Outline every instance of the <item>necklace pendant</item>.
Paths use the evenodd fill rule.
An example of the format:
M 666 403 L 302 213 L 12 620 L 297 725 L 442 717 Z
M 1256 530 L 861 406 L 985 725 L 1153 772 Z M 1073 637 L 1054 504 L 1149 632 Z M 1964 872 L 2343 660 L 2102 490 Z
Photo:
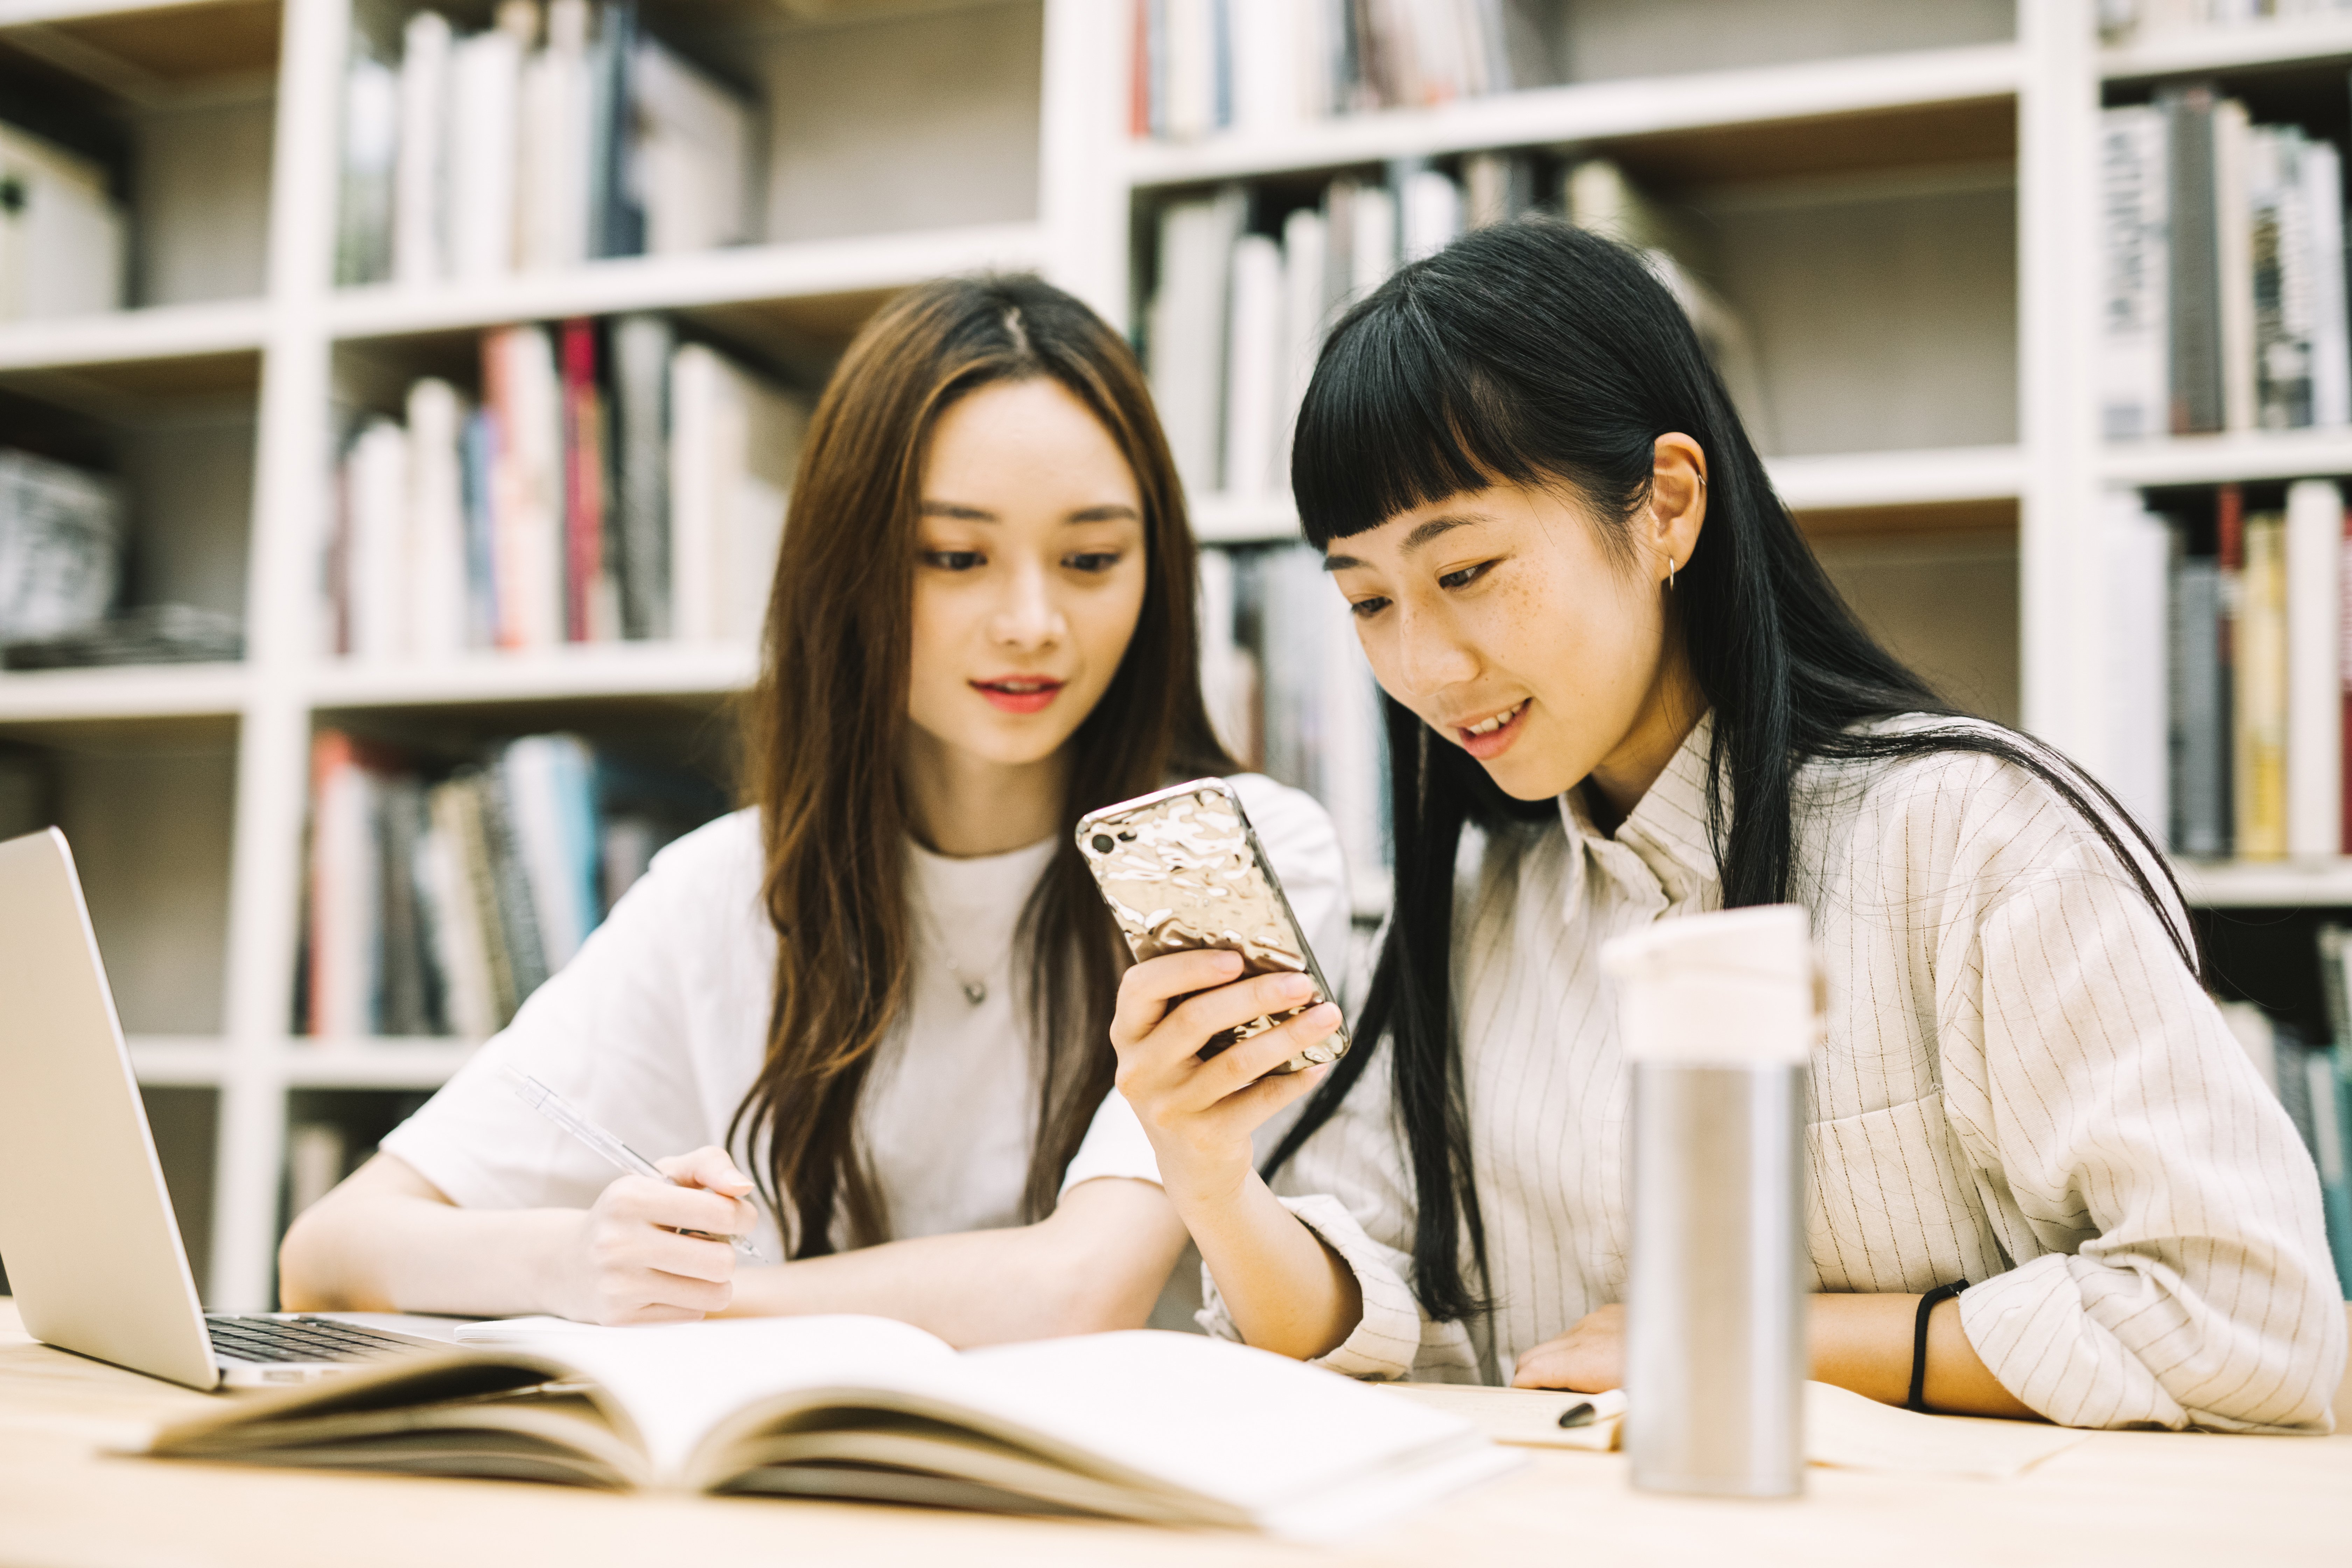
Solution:
M 961 988 L 968 1003 L 976 1007 L 987 1000 L 988 992 L 984 983 L 977 979 L 967 978 L 961 981 Z

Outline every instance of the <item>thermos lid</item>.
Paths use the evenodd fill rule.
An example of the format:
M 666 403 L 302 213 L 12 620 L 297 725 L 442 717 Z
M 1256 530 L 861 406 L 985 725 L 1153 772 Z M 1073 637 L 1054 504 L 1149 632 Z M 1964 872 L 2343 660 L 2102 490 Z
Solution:
M 1774 905 L 1670 919 L 1603 945 L 1602 970 L 1618 985 L 1622 1047 L 1632 1060 L 1735 1067 L 1805 1063 L 1818 1034 L 1814 960 L 1807 912 L 1797 905 Z

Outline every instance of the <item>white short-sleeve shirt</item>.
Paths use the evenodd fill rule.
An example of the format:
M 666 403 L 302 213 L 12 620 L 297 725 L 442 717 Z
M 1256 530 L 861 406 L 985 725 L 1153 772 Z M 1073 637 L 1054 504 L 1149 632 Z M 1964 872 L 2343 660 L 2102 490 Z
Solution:
M 572 960 L 424 1107 L 382 1144 L 463 1207 L 588 1206 L 616 1173 L 523 1103 L 505 1086 L 509 1067 L 541 1079 L 649 1158 L 722 1143 L 745 1161 L 743 1138 L 729 1139 L 730 1123 L 765 1058 L 777 937 L 759 900 L 763 861 L 756 813 L 746 809 L 709 825 L 666 848 Z M 954 860 L 909 846 L 917 955 L 908 1010 L 876 1060 L 860 1101 L 858 1131 L 894 1239 L 1018 1224 L 1035 1120 L 1038 1065 L 1012 972 L 1018 917 L 1058 842 L 1051 838 L 1003 855 Z M 1231 779 L 1318 954 L 1333 959 L 1346 952 L 1349 911 L 1342 855 L 1328 816 L 1310 797 L 1256 774 Z M 1159 1179 L 1151 1149 L 1126 1100 L 1109 1093 L 1065 1176 L 1064 1189 L 1097 1176 Z M 782 1257 L 775 1216 L 762 1213 L 762 1247 Z M 977 977 L 986 996 L 973 1005 L 964 983 Z

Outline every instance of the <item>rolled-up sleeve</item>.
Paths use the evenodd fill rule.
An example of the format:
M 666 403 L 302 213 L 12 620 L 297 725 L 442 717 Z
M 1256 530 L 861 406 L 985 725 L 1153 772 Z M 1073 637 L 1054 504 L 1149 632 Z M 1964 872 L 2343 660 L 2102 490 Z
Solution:
M 1958 1300 L 1965 1333 L 1993 1375 L 2020 1400 L 2050 1419 L 2071 1426 L 2325 1432 L 2346 1358 L 2346 1319 L 2330 1261 L 2315 1167 L 2291 1122 L 2173 949 L 2160 921 L 2099 851 L 2079 847 L 1993 906 L 1977 924 L 1975 948 L 1938 1003 L 1947 1100 L 2004 1251 L 2020 1265 L 1969 1289 Z

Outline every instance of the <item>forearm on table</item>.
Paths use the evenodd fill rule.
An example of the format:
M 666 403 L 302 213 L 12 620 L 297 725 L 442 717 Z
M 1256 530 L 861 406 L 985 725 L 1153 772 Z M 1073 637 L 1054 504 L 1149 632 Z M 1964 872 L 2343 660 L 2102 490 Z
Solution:
M 1229 1200 L 1185 1205 L 1192 1233 L 1237 1330 L 1247 1344 L 1305 1361 L 1321 1357 L 1345 1342 L 1363 1316 L 1360 1287 L 1352 1270 L 1315 1232 L 1289 1212 L 1254 1172 Z
M 1186 1241 L 1182 1226 L 1157 1184 L 1127 1178 L 1102 1178 L 1074 1188 L 1046 1220 L 1024 1226 L 913 1238 L 768 1267 L 739 1268 L 730 1315 L 872 1313 L 906 1321 L 961 1347 L 1139 1327 L 1147 1321 Z
M 290 1310 L 400 1310 L 499 1317 L 548 1311 L 550 1260 L 558 1249 L 577 1237 L 583 1211 L 558 1209 L 501 1210 L 468 1209 L 451 1205 L 411 1169 L 382 1155 L 296 1219 L 280 1249 L 280 1298 Z
M 1823 1293 L 1811 1297 L 1809 1336 L 1812 1377 L 1897 1406 L 1905 1404 L 1909 1393 L 1918 1295 Z M 1946 1300 L 1930 1310 L 1923 1399 L 1928 1409 L 1943 1413 L 2032 1419 L 2039 1416 L 2001 1384 L 1979 1357 L 1963 1330 L 1958 1300 Z

